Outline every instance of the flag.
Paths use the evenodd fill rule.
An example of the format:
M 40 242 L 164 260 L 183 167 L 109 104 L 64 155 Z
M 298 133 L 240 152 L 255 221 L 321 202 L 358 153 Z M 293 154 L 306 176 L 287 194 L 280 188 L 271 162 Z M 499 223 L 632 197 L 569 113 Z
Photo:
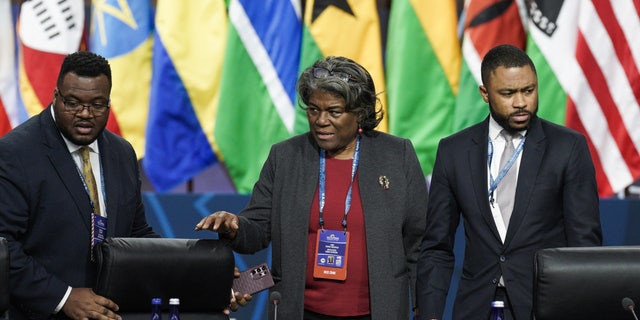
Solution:
M 231 0 L 228 11 L 230 24 L 221 82 L 219 107 L 215 127 L 215 138 L 218 148 L 218 153 L 223 160 L 238 193 L 250 193 L 272 144 L 290 137 L 294 131 L 295 109 L 295 88 L 300 57 L 301 25 L 301 10 L 298 2 L 290 0 Z
M 477 87 L 482 83 L 480 73 L 481 62 L 485 54 L 493 47 L 500 44 L 510 44 L 525 50 L 526 38 L 523 23 L 519 13 L 519 8 L 515 0 L 470 0 L 465 10 L 464 34 L 462 42 L 463 62 L 461 70 L 459 93 L 457 98 L 453 123 L 453 131 L 458 131 L 482 120 L 489 114 L 489 109 L 482 99 Z
M 414 145 L 425 174 L 429 174 L 432 170 L 438 143 L 440 139 L 452 133 L 452 123 L 460 73 L 461 55 L 459 41 L 456 33 L 457 17 L 455 0 L 394 0 L 391 5 L 386 50 L 387 86 L 389 133 L 411 139 Z
M 214 126 L 219 96 L 220 81 L 227 31 L 227 18 L 224 0 L 190 1 L 159 0 L 157 4 L 155 21 L 156 31 L 153 42 L 152 74 L 149 111 L 146 134 L 145 155 L 143 159 L 143 167 L 150 181 L 158 192 L 164 192 L 190 179 L 209 166 L 219 161 L 213 150 L 214 140 Z
M 38 113 L 51 102 L 60 66 L 66 55 L 77 51 L 80 47 L 84 29 L 84 0 L 69 0 L 67 1 L 22 1 L 17 30 L 20 50 L 19 63 L 19 86 L 22 99 L 30 115 L 34 115 Z
M 640 47 L 637 40 L 637 35 L 640 28 L 640 4 L 636 0 L 594 1 L 551 1 L 537 0 L 529 3 L 528 11 L 530 12 L 529 27 L 530 36 L 527 50 L 532 57 L 539 73 L 540 111 L 551 109 L 553 119 L 584 134 L 587 138 L 595 167 L 600 197 L 609 196 L 624 189 L 640 177 L 640 98 Z
M 14 38 L 14 30 L 11 3 L 10 0 L 0 0 L 0 136 L 2 136 L 20 123 L 24 116 L 21 117 L 20 107 L 18 99 L 17 77 L 16 70 L 16 54 Z
M 129 141 L 136 151 L 138 158 L 142 158 L 144 154 L 144 139 L 149 100 L 149 95 L 151 76 L 151 60 L 153 21 L 150 1 L 136 1 L 92 0 L 91 26 L 89 40 L 89 50 L 103 56 L 108 59 L 112 72 L 111 108 L 112 119 L 119 129 L 120 135 Z
M 305 69 L 313 64 L 318 59 L 328 56 L 345 56 L 357 62 L 370 72 L 385 114 L 387 106 L 385 88 L 385 78 L 383 64 L 380 24 L 376 0 L 308 0 L 305 7 L 301 55 L 301 70 Z M 309 130 L 305 113 L 299 108 L 296 118 L 295 133 L 301 133 Z M 384 132 L 388 131 L 386 116 L 376 129 Z

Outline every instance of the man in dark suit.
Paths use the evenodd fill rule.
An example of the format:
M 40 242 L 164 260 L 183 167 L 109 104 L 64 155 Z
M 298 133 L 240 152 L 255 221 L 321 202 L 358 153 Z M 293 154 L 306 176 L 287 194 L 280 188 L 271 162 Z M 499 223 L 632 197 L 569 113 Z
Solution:
M 454 266 L 453 248 L 456 229 L 462 214 L 465 231 L 465 255 L 461 277 L 454 306 L 453 319 L 488 319 L 492 300 L 505 300 L 507 319 L 527 320 L 532 317 L 533 256 L 537 250 L 552 247 L 581 246 L 599 246 L 602 240 L 595 173 L 585 138 L 581 134 L 537 117 L 538 99 L 536 70 L 531 60 L 521 49 L 508 45 L 501 45 L 489 51 L 483 60 L 481 69 L 483 85 L 479 87 L 483 100 L 489 104 L 490 116 L 485 120 L 442 140 L 439 145 L 431 183 L 426 229 L 418 265 L 418 295 L 419 319 L 441 319 Z
M 117 303 L 95 294 L 92 289 L 96 275 L 96 266 L 92 259 L 92 246 L 105 237 L 158 237 L 146 221 L 140 190 L 140 179 L 136 155 L 128 142 L 104 129 L 108 118 L 111 86 L 111 71 L 107 60 L 90 52 L 77 52 L 66 57 L 61 67 L 51 105 L 0 139 L 0 235 L 8 240 L 10 251 L 10 307 L 9 316 L 12 320 L 64 318 L 81 319 L 119 319 Z

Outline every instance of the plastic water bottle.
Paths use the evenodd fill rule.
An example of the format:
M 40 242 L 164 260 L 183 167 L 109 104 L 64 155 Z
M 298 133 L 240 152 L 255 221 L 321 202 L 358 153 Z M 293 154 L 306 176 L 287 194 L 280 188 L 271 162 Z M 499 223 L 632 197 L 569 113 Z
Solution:
M 151 303 L 151 315 L 150 319 L 153 320 L 160 320 L 162 319 L 161 312 L 162 306 L 162 302 L 161 298 L 152 298 Z
M 180 302 L 179 298 L 170 298 L 169 303 L 169 320 L 180 320 L 179 309 Z
M 491 304 L 491 309 L 490 320 L 504 320 L 504 301 L 492 301 Z

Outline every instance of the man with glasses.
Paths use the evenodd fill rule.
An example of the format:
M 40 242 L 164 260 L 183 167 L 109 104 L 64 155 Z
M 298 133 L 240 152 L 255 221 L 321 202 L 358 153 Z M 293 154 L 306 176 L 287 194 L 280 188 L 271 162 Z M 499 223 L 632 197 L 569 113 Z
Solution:
M 90 52 L 77 52 L 66 57 L 62 63 L 51 105 L 0 139 L 0 235 L 9 241 L 11 263 L 10 283 L 11 305 L 8 316 L 13 320 L 26 319 L 119 319 L 117 303 L 94 293 L 92 289 L 96 276 L 96 267 L 92 254 L 93 246 L 106 237 L 159 237 L 147 223 L 140 193 L 140 179 L 135 152 L 128 142 L 105 129 L 110 110 L 111 70 L 107 60 Z

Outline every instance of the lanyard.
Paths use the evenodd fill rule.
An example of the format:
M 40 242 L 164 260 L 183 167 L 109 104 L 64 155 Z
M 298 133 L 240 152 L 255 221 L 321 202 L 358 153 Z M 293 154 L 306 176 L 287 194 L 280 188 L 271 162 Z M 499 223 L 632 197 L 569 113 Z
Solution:
M 490 180 L 490 186 L 488 191 L 490 204 L 491 202 L 492 206 L 494 202 L 494 192 L 500 182 L 514 163 L 523 149 L 526 138 L 524 135 L 516 148 L 514 152 L 505 165 L 500 171 L 495 181 L 491 172 L 491 166 L 493 155 L 493 146 L 491 138 L 489 136 L 488 143 L 488 161 Z
M 86 184 L 82 170 L 78 167 L 77 163 L 73 162 L 76 164 L 76 168 L 81 179 L 83 185 L 88 196 L 89 196 L 90 204 L 92 208 L 94 213 L 96 212 L 95 209 L 95 205 L 91 199 L 89 190 L 87 185 Z M 102 165 L 100 164 L 101 189 L 101 190 L 103 197 L 103 201 L 105 201 L 105 210 L 106 212 L 106 196 L 104 184 L 104 178 Z M 105 211 L 101 214 L 105 215 L 106 213 Z
M 324 222 L 323 213 L 326 197 L 326 151 L 322 148 L 320 152 L 319 181 L 319 223 L 322 230 L 324 230 Z M 351 175 L 351 179 L 347 194 L 345 201 L 345 210 L 342 222 L 341 224 L 346 233 L 347 223 L 347 216 L 351 203 L 352 191 L 353 183 L 359 162 L 360 134 L 357 137 L 352 166 Z

